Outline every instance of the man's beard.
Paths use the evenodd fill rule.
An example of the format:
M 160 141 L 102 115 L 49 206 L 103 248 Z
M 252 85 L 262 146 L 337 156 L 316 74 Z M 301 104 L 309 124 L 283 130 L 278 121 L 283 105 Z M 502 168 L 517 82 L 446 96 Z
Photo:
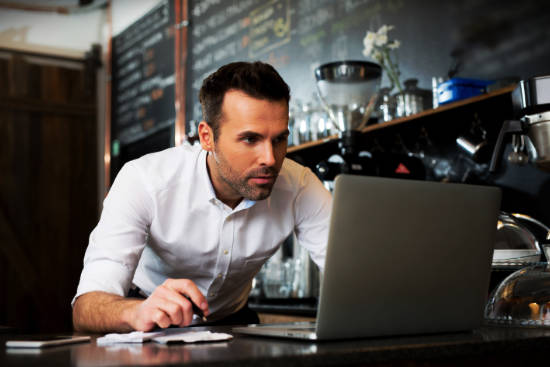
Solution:
M 241 196 L 249 200 L 254 200 L 254 201 L 266 199 L 271 193 L 275 180 L 271 183 L 253 185 L 249 184 L 249 179 L 260 176 L 264 176 L 267 175 L 277 177 L 278 173 L 275 167 L 261 167 L 248 171 L 243 177 L 239 177 L 237 173 L 232 168 L 221 152 L 214 148 L 213 156 L 218 168 L 218 172 L 221 179 L 230 187 Z

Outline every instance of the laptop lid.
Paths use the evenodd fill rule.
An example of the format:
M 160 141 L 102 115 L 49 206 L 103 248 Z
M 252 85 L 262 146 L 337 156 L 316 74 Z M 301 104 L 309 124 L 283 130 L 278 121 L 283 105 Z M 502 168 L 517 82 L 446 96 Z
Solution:
M 501 195 L 500 189 L 493 187 L 361 176 L 339 175 L 335 181 L 330 229 L 315 332 L 310 332 L 305 324 L 283 325 L 256 325 L 234 328 L 236 332 L 259 335 L 321 340 L 409 334 L 416 334 L 470 330 L 480 326 L 487 297 L 497 219 Z
M 330 339 L 470 330 L 480 326 L 487 297 L 497 219 L 501 196 L 500 189 L 494 187 L 360 176 L 340 175 L 336 178 L 326 260 L 317 317 L 317 339 Z

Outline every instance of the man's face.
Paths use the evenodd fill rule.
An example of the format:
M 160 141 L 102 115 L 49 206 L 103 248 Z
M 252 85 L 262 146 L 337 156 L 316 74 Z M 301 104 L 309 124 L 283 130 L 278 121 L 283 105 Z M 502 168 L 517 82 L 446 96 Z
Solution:
M 252 200 L 261 200 L 267 198 L 270 194 L 281 167 L 286 154 L 288 133 L 288 105 L 285 100 L 275 102 L 256 99 L 236 90 L 230 90 L 225 94 L 222 106 L 222 113 L 217 140 L 213 141 L 212 148 L 207 161 L 211 179 L 218 198 L 231 207 L 235 207 L 243 197 Z

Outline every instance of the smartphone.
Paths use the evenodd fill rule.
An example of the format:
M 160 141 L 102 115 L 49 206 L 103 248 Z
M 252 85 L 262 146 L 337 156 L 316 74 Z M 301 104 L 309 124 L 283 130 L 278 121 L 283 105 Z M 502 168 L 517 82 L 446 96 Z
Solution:
M 6 342 L 6 348 L 39 348 L 62 345 L 67 344 L 78 343 L 90 341 L 91 337 L 89 336 L 56 335 L 30 335 L 26 336 L 18 336 L 13 339 Z

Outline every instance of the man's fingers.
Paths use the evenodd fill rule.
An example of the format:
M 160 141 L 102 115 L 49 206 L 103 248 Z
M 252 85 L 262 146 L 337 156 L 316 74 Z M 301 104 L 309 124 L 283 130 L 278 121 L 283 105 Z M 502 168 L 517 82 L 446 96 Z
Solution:
M 171 288 L 167 285 L 163 284 L 156 289 L 156 296 L 161 298 L 161 307 L 170 317 L 172 321 L 172 324 L 184 327 L 192 323 L 193 313 L 191 302 L 179 292 Z
M 169 279 L 165 281 L 163 285 L 181 294 L 188 296 L 192 301 L 197 306 L 202 310 L 205 316 L 208 316 L 209 312 L 207 300 L 195 284 L 195 283 L 190 280 L 186 279 Z
M 180 325 L 184 321 L 185 315 L 189 311 L 187 311 L 179 304 L 170 300 L 164 300 L 158 307 L 167 314 L 169 318 L 172 325 Z
M 184 309 L 183 315 L 183 319 L 179 326 L 186 327 L 184 326 L 190 325 L 193 319 L 193 315 L 192 306 L 190 302 L 188 300 L 184 299 L 185 304 Z M 178 294 L 180 297 L 185 298 L 183 297 Z
M 190 313 L 188 305 L 180 305 L 176 297 L 172 296 L 175 292 L 169 289 L 163 289 L 163 286 L 159 286 L 147 300 L 143 301 L 137 316 L 138 322 L 147 324 L 152 323 L 157 325 L 162 328 L 165 328 L 171 325 L 179 325 L 187 319 L 193 316 L 185 317 L 184 313 Z M 172 301 L 175 297 L 176 301 Z
M 138 318 L 144 323 L 152 322 L 162 328 L 168 327 L 171 325 L 177 325 L 182 327 L 192 324 L 193 316 L 192 302 L 196 304 L 203 312 L 205 316 L 209 314 L 208 305 L 206 299 L 197 287 L 191 280 L 183 279 L 168 279 L 162 285 L 158 286 L 148 299 L 143 303 Z
M 171 322 L 168 316 L 160 309 L 156 309 L 152 315 L 151 319 L 154 322 L 160 327 L 163 328 L 168 328 L 171 324 Z

